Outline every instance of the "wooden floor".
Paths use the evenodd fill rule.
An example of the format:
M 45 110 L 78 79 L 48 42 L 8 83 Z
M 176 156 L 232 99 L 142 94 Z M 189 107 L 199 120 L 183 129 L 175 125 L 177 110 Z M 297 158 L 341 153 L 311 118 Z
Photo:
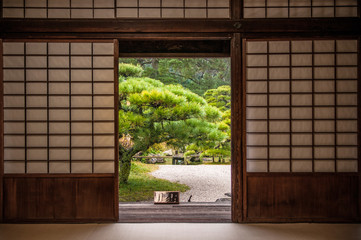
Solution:
M 150 203 L 143 204 L 137 203 L 128 203 L 124 204 L 120 204 L 119 207 L 120 214 L 119 221 L 121 223 L 231 223 L 231 204 L 199 203 L 185 203 L 170 205 L 157 205 Z

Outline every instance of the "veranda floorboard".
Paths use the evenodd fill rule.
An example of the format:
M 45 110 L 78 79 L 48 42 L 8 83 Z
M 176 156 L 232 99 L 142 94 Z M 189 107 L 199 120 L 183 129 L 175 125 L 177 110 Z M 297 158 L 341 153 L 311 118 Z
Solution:
M 148 203 L 144 204 L 140 203 L 128 203 L 119 205 L 119 222 L 124 223 L 176 223 L 231 223 L 231 204 L 200 203 L 183 203 L 170 205 L 158 204 L 157 205 Z

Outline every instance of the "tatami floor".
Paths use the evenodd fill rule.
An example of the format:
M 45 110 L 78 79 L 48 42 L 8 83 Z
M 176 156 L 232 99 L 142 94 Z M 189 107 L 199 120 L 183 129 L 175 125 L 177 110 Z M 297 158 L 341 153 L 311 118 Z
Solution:
M 65 239 L 78 240 L 151 240 L 216 240 L 296 240 L 305 240 L 309 239 L 316 240 L 361 240 L 361 224 L 231 224 L 227 224 L 167 223 L 139 224 L 127 224 L 120 223 L 116 224 L 0 224 L 0 240 L 61 240 Z

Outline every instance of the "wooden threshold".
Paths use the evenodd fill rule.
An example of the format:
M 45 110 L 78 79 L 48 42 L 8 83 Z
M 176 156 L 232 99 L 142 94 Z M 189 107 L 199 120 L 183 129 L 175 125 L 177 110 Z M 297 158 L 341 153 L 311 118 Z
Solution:
M 231 223 L 231 204 L 219 203 L 183 203 L 170 205 L 147 203 L 124 203 L 119 205 L 119 222 L 122 223 Z

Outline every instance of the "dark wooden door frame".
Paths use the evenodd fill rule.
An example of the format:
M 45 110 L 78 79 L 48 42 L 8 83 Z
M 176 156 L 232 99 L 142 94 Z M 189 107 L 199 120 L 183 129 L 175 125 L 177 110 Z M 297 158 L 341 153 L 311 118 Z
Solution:
M 242 117 L 244 111 L 242 107 L 243 102 L 242 69 L 242 45 L 241 34 L 237 33 L 232 34 L 213 34 L 211 38 L 215 41 L 224 40 L 229 41 L 230 47 L 230 52 L 197 52 L 196 47 L 194 48 L 194 52 L 180 53 L 168 53 L 147 51 L 147 53 L 141 54 L 142 45 L 138 48 L 136 53 L 128 52 L 124 54 L 119 53 L 119 57 L 135 58 L 146 57 L 231 57 L 231 160 L 231 175 L 232 207 L 231 205 L 232 222 L 239 223 L 243 221 L 243 198 L 242 194 L 243 176 L 243 167 L 244 163 L 242 157 L 242 138 L 244 138 L 243 130 Z M 142 41 L 143 43 L 148 41 L 153 43 L 160 40 L 163 42 L 172 41 L 176 40 L 182 42 L 204 40 L 210 40 L 208 34 L 201 35 L 197 34 L 191 37 L 187 34 L 177 34 L 176 36 L 168 35 L 160 35 L 152 34 L 146 37 L 141 35 L 131 38 L 132 41 Z M 118 37 L 119 41 L 129 40 L 127 36 L 123 39 Z M 212 48 L 212 43 L 208 46 Z M 121 48 L 125 49 L 128 47 L 123 47 Z M 187 51 L 187 46 L 184 47 Z

